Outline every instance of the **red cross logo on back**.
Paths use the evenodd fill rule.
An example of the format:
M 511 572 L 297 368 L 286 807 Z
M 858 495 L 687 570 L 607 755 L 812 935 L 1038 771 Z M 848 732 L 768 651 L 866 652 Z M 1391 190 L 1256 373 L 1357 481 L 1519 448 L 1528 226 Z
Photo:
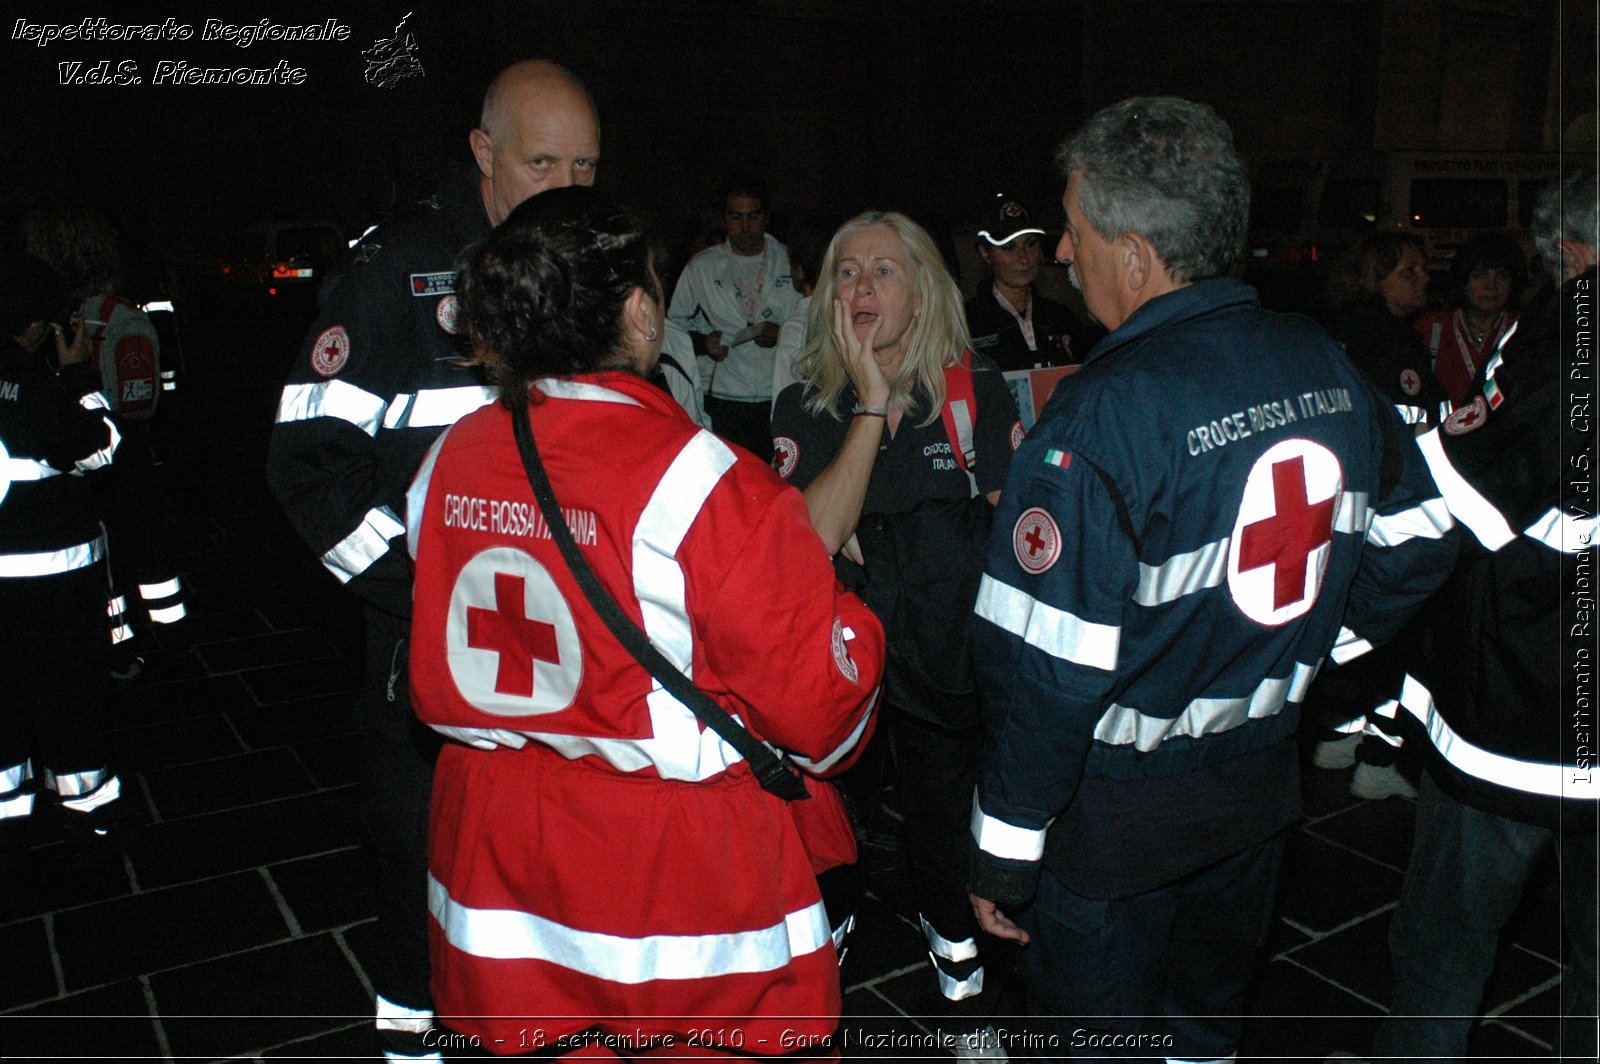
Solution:
M 446 661 L 458 693 L 473 709 L 496 717 L 514 717 L 558 713 L 573 705 L 582 682 L 584 654 L 572 612 L 551 573 L 532 555 L 517 547 L 497 546 L 479 552 L 456 574 L 446 625 Z
M 1273 609 L 1279 610 L 1305 597 L 1305 582 L 1308 560 L 1312 552 L 1331 541 L 1331 523 L 1334 506 L 1332 497 L 1311 505 L 1307 499 L 1305 465 L 1303 455 L 1272 463 L 1271 470 L 1276 513 L 1273 517 L 1247 525 L 1243 530 L 1239 558 L 1239 571 L 1247 571 L 1268 565 L 1274 566 Z
M 1229 544 L 1227 587 L 1236 605 L 1249 618 L 1264 625 L 1279 626 L 1310 611 L 1317 601 L 1334 543 L 1334 532 L 1342 526 L 1344 469 L 1334 452 L 1313 440 L 1294 438 L 1277 443 L 1254 461 L 1247 476 Z
M 534 692 L 534 664 L 536 660 L 560 662 L 555 625 L 530 619 L 525 614 L 526 588 L 524 576 L 497 571 L 494 575 L 495 609 L 467 607 L 467 645 L 475 649 L 490 650 L 499 655 L 495 689 L 498 693 L 532 699 Z

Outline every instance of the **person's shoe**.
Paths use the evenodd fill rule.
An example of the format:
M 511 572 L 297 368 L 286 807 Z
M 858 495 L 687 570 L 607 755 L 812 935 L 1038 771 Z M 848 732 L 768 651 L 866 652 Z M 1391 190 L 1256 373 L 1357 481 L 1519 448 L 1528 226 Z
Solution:
M 1363 737 L 1358 733 L 1335 740 L 1326 740 L 1318 743 L 1312 757 L 1312 763 L 1316 768 L 1334 770 L 1348 768 L 1356 763 L 1356 750 Z
M 1418 796 L 1417 790 L 1400 772 L 1397 766 L 1379 766 L 1363 763 L 1356 767 L 1349 790 L 1352 796 L 1368 800 L 1380 800 L 1392 797 L 1400 797 L 1413 800 Z
M 1010 1059 L 1007 1051 L 1001 1043 L 996 1029 L 990 1025 L 977 1030 L 966 1032 L 956 1036 L 953 1054 L 956 1060 L 979 1061 L 1006 1061 Z

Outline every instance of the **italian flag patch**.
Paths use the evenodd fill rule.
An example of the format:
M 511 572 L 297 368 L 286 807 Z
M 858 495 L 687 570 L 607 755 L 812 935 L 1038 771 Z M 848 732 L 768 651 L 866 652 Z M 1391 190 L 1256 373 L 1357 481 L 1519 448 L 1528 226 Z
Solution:
M 1483 391 L 1491 409 L 1496 409 L 1502 404 L 1504 396 L 1497 382 L 1492 377 L 1486 380 Z
M 1048 449 L 1044 459 L 1045 463 L 1064 469 L 1070 468 L 1072 458 L 1071 453 L 1055 449 Z

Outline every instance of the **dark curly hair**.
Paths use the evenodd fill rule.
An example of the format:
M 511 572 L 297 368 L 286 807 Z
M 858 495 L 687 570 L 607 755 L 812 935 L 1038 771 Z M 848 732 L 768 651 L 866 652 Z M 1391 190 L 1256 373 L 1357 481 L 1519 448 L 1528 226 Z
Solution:
M 1449 276 L 1449 300 L 1453 306 L 1467 307 L 1467 285 L 1473 272 L 1481 268 L 1497 268 L 1505 270 L 1509 274 L 1511 291 L 1507 306 L 1514 311 L 1517 307 L 1520 295 L 1528 280 L 1528 270 L 1522 247 L 1514 237 L 1504 232 L 1492 231 L 1477 234 L 1462 245 L 1452 259 Z
M 504 402 L 520 401 L 527 381 L 542 377 L 567 376 L 608 368 L 629 368 L 622 357 L 622 307 L 631 290 L 641 287 L 659 303 L 663 295 L 653 267 L 648 238 L 638 218 L 608 196 L 589 187 L 573 186 L 548 191 L 523 202 L 487 239 L 465 251 L 460 259 L 457 286 L 461 315 L 477 358 L 486 364 Z

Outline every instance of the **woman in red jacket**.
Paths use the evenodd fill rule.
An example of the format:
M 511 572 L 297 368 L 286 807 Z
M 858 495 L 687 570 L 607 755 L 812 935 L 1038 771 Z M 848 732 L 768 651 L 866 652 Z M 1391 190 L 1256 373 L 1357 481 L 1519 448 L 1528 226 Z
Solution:
M 843 860 L 854 859 L 848 824 L 831 790 L 791 805 L 762 790 L 746 762 L 653 679 L 590 608 L 541 517 L 512 433 L 512 408 L 523 405 L 567 527 L 601 585 L 676 669 L 752 732 L 818 773 L 843 770 L 872 729 L 883 656 L 882 628 L 860 601 L 840 588 L 801 497 L 755 458 L 695 426 L 670 396 L 647 380 L 661 347 L 665 303 L 638 220 L 590 188 L 570 187 L 531 198 L 465 259 L 458 281 L 462 321 L 502 396 L 449 428 L 427 455 L 408 496 L 408 531 L 417 569 L 410 670 L 418 716 L 450 739 L 438 759 L 430 829 L 433 988 L 441 1021 L 494 1052 L 603 1047 L 628 1056 L 654 1052 L 781 1054 L 816 1045 L 836 1027 L 841 998 L 835 951 L 813 871 L 826 860 L 796 821 L 825 822 Z

